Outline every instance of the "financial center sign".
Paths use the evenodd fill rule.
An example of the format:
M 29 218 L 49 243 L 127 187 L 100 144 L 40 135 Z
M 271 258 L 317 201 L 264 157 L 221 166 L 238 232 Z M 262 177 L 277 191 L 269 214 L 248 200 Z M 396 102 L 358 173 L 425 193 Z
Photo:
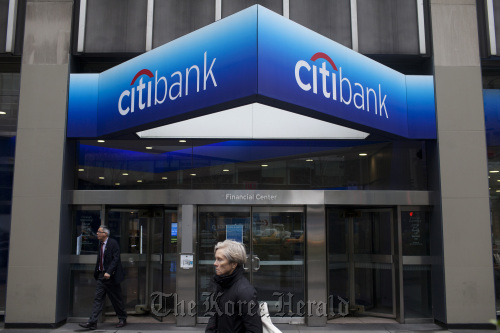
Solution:
M 254 6 L 162 46 L 102 73 L 88 78 L 77 75 L 71 77 L 68 136 L 87 137 L 142 130 L 255 102 L 271 105 L 312 117 L 367 131 L 377 131 L 405 137 L 435 138 L 435 128 L 432 77 L 418 77 L 418 85 L 407 85 L 415 78 L 399 73 L 260 6 Z M 432 129 L 425 134 L 407 129 L 410 117 L 416 117 L 422 125 Z M 82 128 L 83 112 L 96 109 L 95 124 L 89 121 L 89 129 Z M 408 98 L 413 94 L 420 98 Z M 409 92 L 408 86 L 415 87 Z M 411 106 L 407 101 L 415 101 Z

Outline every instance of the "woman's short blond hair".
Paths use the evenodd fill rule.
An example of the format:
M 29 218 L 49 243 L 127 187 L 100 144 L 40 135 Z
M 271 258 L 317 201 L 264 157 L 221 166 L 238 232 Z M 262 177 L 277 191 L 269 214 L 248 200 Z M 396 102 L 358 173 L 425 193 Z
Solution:
M 223 254 L 227 260 L 231 263 L 236 263 L 240 266 L 243 266 L 246 262 L 246 251 L 244 246 L 242 243 L 230 240 L 225 240 L 224 242 L 219 242 L 215 245 L 214 252 L 214 256 L 217 250 L 223 250 Z

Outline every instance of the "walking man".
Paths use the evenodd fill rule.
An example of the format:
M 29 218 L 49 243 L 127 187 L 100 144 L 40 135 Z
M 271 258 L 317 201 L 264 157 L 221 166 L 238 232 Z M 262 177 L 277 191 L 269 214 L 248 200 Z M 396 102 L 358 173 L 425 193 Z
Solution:
M 119 246 L 116 240 L 109 238 L 110 232 L 108 228 L 104 226 L 100 226 L 97 232 L 97 237 L 100 242 L 99 247 L 99 253 L 95 267 L 94 276 L 97 282 L 94 300 L 92 308 L 92 313 L 87 323 L 80 323 L 79 325 L 84 328 L 94 330 L 97 328 L 97 324 L 98 318 L 103 309 L 106 295 L 108 296 L 118 317 L 119 321 L 116 327 L 120 328 L 126 325 L 127 314 L 124 308 L 120 283 L 124 280 L 124 272 L 121 263 Z

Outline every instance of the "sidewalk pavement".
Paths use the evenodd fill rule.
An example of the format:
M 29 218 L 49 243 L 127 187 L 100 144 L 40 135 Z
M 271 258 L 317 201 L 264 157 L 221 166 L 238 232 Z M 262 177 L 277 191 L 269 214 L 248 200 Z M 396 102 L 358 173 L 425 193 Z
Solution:
M 441 333 L 448 332 L 466 333 L 479 332 L 497 332 L 493 330 L 451 329 L 444 329 L 438 325 L 434 324 L 408 324 L 386 323 L 374 323 L 368 324 L 328 324 L 324 327 L 309 327 L 305 325 L 275 324 L 284 333 L 303 333 L 338 332 L 354 333 L 358 332 L 393 333 L 399 332 L 403 333 L 414 332 L 419 332 L 432 333 L 437 332 Z M 98 330 L 91 331 L 83 329 L 76 323 L 67 323 L 56 329 L 35 329 L 5 328 L 1 324 L 0 332 L 13 333 L 56 333 L 79 332 L 113 332 L 136 333 L 158 333 L 171 332 L 194 333 L 204 332 L 205 325 L 198 325 L 194 327 L 178 327 L 174 324 L 160 323 L 130 323 L 123 328 L 119 329 L 115 328 L 116 323 L 112 322 L 106 322 L 98 324 Z

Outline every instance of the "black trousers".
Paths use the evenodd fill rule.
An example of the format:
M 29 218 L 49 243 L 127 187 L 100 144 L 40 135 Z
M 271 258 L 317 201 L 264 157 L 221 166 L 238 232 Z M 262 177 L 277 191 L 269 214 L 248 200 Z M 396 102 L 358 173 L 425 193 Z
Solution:
M 92 313 L 90 317 L 88 322 L 93 323 L 97 323 L 99 316 L 103 309 L 105 302 L 106 295 L 108 296 L 119 319 L 124 320 L 128 317 L 124 307 L 122 296 L 121 285 L 115 282 L 111 279 L 105 279 L 101 272 L 97 281 L 95 294 L 94 301 L 92 307 Z

